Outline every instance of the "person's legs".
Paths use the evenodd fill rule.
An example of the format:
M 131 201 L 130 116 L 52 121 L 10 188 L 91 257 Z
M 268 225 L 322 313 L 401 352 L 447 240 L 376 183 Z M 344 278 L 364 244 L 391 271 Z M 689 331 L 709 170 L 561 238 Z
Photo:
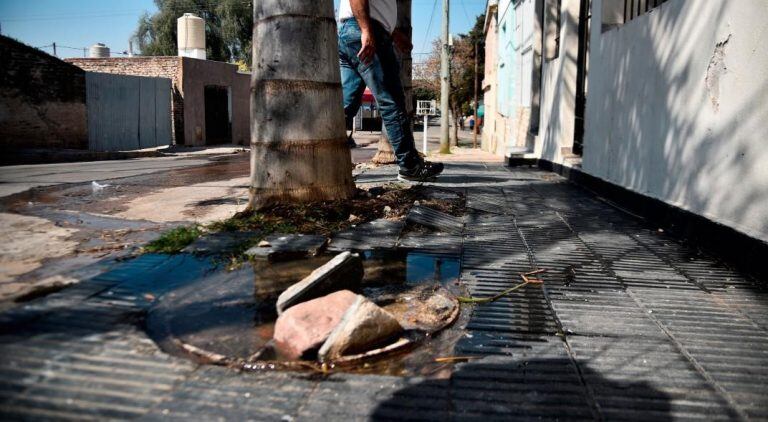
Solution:
M 339 29 L 339 51 L 341 78 L 343 93 L 343 99 L 346 129 L 351 131 L 354 117 L 358 112 L 361 105 L 363 94 L 366 86 L 364 81 L 358 72 L 354 64 L 350 62 L 350 52 L 347 46 L 350 36 L 354 37 L 354 34 L 350 34 L 348 29 L 342 24 Z M 353 58 L 357 59 L 356 53 Z
M 356 21 L 351 19 L 343 22 L 340 32 L 340 52 L 344 49 L 344 55 L 349 65 L 355 69 L 364 82 L 371 90 L 377 102 L 387 134 L 401 168 L 412 168 L 423 161 L 416 151 L 405 102 L 405 98 L 399 75 L 400 71 L 389 34 L 375 22 L 376 54 L 371 62 L 363 64 L 356 56 L 361 47 L 359 26 Z

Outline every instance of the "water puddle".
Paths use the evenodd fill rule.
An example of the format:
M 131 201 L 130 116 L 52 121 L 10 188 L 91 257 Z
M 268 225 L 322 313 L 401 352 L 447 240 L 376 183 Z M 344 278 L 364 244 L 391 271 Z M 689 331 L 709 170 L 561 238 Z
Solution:
M 214 363 L 249 362 L 248 368 L 298 368 L 312 366 L 310 362 L 290 362 L 279 355 L 271 345 L 276 317 L 275 302 L 280 293 L 332 258 L 332 254 L 317 257 L 278 263 L 262 261 L 232 272 L 218 271 L 169 292 L 159 299 L 148 314 L 147 324 L 150 334 L 162 348 L 168 352 Z M 460 264 L 458 256 L 441 256 L 398 250 L 361 251 L 365 273 L 361 293 L 398 317 L 413 343 L 394 354 L 358 362 L 343 370 L 397 375 L 430 375 L 446 366 L 435 362 L 435 358 L 450 356 L 455 344 L 462 336 L 461 321 L 444 330 L 445 322 L 442 315 L 434 315 L 425 305 L 437 295 L 461 295 L 458 279 Z M 427 334 L 439 330 L 435 335 Z

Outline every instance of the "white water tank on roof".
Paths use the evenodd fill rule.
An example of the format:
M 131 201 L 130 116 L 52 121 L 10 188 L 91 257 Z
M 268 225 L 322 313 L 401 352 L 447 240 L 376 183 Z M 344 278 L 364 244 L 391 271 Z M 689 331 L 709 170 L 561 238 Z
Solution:
M 93 44 L 89 49 L 89 58 L 110 58 L 110 50 L 105 44 L 101 43 Z
M 182 57 L 188 57 L 206 60 L 205 30 L 205 21 L 201 18 L 191 13 L 186 13 L 177 20 L 177 33 L 178 55 Z

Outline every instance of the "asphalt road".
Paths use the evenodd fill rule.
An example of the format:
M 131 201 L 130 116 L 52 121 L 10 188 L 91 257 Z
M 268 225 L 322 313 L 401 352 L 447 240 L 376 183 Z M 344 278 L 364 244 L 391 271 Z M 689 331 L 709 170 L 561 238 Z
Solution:
M 106 180 L 139 175 L 201 165 L 209 163 L 208 159 L 200 158 L 176 157 L 153 157 L 124 160 L 65 163 L 6 166 L 0 167 L 0 198 L 31 189 L 35 187 L 94 181 L 101 183 Z

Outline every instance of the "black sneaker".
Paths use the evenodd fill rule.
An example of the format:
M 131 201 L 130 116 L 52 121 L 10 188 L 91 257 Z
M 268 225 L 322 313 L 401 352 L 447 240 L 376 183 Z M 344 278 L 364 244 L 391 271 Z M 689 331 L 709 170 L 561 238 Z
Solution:
M 436 180 L 437 176 L 445 169 L 443 163 L 435 163 L 427 161 L 423 161 L 412 169 L 400 168 L 398 179 L 402 180 L 424 182 Z
M 347 137 L 347 145 L 350 149 L 357 148 L 358 146 L 357 144 L 351 135 Z

